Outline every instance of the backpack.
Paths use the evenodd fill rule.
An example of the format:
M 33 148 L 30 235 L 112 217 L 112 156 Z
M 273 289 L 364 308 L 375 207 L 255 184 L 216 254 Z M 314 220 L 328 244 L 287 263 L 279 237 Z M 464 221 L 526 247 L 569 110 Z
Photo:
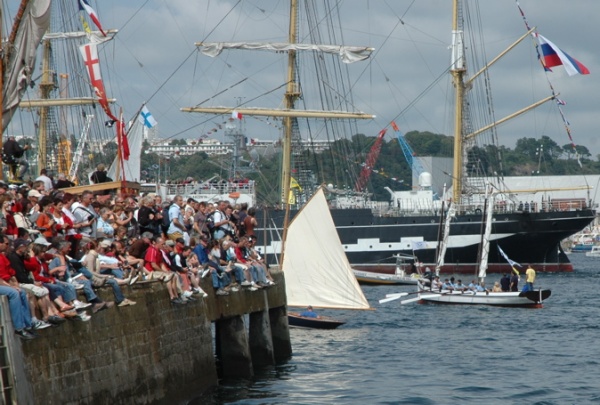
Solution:
M 163 208 L 162 215 L 163 216 L 161 226 L 162 224 L 163 231 L 166 233 L 171 223 L 169 216 L 169 210 L 172 205 L 172 204 L 167 207 Z
M 211 234 L 212 234 L 215 229 L 214 215 L 216 211 L 214 211 L 207 215 L 205 222 L 208 229 Z

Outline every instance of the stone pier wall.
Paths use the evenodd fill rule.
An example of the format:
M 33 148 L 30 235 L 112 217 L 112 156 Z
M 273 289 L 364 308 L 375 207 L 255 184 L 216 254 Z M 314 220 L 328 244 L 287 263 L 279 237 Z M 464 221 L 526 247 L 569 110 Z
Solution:
M 259 317 L 251 315 L 249 319 L 262 325 L 250 325 L 250 334 L 257 333 L 256 337 L 244 337 L 240 342 L 264 342 L 264 350 L 248 347 L 248 354 L 252 351 L 263 353 L 259 363 L 264 363 L 264 354 L 274 350 L 274 359 L 288 358 L 291 354 L 291 345 L 273 345 L 264 331 L 271 330 L 267 314 L 271 310 L 285 315 L 285 292 L 283 276 L 276 272 L 277 286 L 254 292 L 244 290 L 225 296 L 215 296 L 207 281 L 203 287 L 210 296 L 180 307 L 171 304 L 165 286 L 159 282 L 144 283 L 122 287 L 126 296 L 138 304 L 121 308 L 116 307 L 94 314 L 89 322 L 71 321 L 60 326 L 39 331 L 40 337 L 31 341 L 16 341 L 12 351 L 19 355 L 22 349 L 25 379 L 15 383 L 16 391 L 40 404 L 125 404 L 174 403 L 217 385 L 217 379 L 211 322 L 230 322 L 246 314 L 259 313 Z M 286 324 L 282 331 L 282 320 L 278 318 L 274 333 L 279 341 L 281 335 L 289 337 Z M 102 288 L 99 295 L 105 300 L 113 300 L 111 290 Z M 250 370 L 252 359 L 248 358 Z

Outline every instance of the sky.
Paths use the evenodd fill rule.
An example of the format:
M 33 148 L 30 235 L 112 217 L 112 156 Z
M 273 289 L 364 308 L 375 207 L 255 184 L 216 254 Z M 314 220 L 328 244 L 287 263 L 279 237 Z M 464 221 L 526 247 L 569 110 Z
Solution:
M 119 32 L 113 41 L 103 47 L 100 57 L 107 91 L 131 118 L 144 102 L 158 122 L 159 136 L 167 138 L 200 138 L 228 118 L 180 112 L 180 108 L 201 104 L 205 106 L 233 106 L 240 102 L 248 106 L 281 107 L 286 63 L 285 55 L 275 55 L 264 52 L 226 51 L 218 58 L 210 58 L 198 52 L 193 43 L 200 41 L 287 41 L 288 0 L 207 0 L 196 2 L 185 0 L 103 0 L 91 3 L 96 9 L 104 28 L 117 28 Z M 341 40 L 344 44 L 370 46 L 376 49 L 370 59 L 347 66 L 357 110 L 377 115 L 376 119 L 358 122 L 358 131 L 374 137 L 394 119 L 404 132 L 415 130 L 451 135 L 452 131 L 451 86 L 446 71 L 450 63 L 451 2 L 447 0 L 345 0 L 330 3 L 340 5 Z M 574 143 L 588 146 L 593 157 L 600 153 L 597 131 L 598 93 L 600 89 L 600 60 L 597 43 L 597 19 L 600 14 L 600 2 L 589 0 L 520 0 L 531 26 L 536 26 L 539 32 L 589 68 L 591 75 L 569 77 L 560 66 L 546 76 L 537 60 L 532 40 L 527 39 L 490 71 L 495 117 L 500 118 L 550 94 L 548 79 L 566 103 L 563 110 L 569 122 Z M 527 31 L 514 0 L 481 1 L 479 7 L 470 6 L 470 16 L 480 14 L 487 50 L 483 58 L 489 60 Z M 500 127 L 498 142 L 513 149 L 517 140 L 524 137 L 541 138 L 544 134 L 560 145 L 570 143 L 555 104 L 551 102 L 528 114 Z M 277 123 L 248 117 L 243 120 L 248 138 L 277 139 L 281 136 Z M 220 130 L 207 135 L 220 140 L 227 140 Z

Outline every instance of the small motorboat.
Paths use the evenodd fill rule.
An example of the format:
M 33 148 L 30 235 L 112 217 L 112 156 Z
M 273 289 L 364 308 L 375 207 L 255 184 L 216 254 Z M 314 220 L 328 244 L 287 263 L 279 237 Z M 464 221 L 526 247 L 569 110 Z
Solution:
M 329 317 L 321 316 L 316 318 L 312 317 L 303 317 L 298 313 L 292 312 L 288 312 L 288 318 L 289 326 L 294 327 L 300 328 L 315 329 L 334 329 L 346 323 Z

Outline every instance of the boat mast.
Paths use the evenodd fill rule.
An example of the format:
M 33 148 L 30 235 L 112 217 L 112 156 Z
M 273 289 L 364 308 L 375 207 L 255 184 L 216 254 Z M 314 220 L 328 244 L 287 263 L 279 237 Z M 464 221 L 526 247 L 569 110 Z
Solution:
M 452 182 L 453 184 L 453 190 L 452 197 L 455 204 L 461 204 L 463 165 L 463 102 L 465 90 L 464 77 L 466 73 L 464 54 L 462 25 L 459 28 L 459 0 L 453 0 L 452 44 L 451 63 L 451 73 L 455 90 L 454 147 L 453 174 Z
M 285 210 L 280 263 L 283 263 L 283 258 L 289 223 L 289 213 L 290 209 L 289 198 L 291 175 L 291 150 L 293 121 L 293 117 L 283 117 L 283 123 L 284 131 L 282 157 L 282 182 L 281 186 L 282 194 L 282 201 L 285 206 Z M 298 85 L 296 81 L 296 51 L 291 49 L 288 53 L 287 84 L 284 99 L 284 104 L 286 109 L 290 110 L 294 109 L 295 102 L 300 95 Z M 298 5 L 297 0 L 290 0 L 289 44 L 293 44 L 297 42 L 297 27 Z

